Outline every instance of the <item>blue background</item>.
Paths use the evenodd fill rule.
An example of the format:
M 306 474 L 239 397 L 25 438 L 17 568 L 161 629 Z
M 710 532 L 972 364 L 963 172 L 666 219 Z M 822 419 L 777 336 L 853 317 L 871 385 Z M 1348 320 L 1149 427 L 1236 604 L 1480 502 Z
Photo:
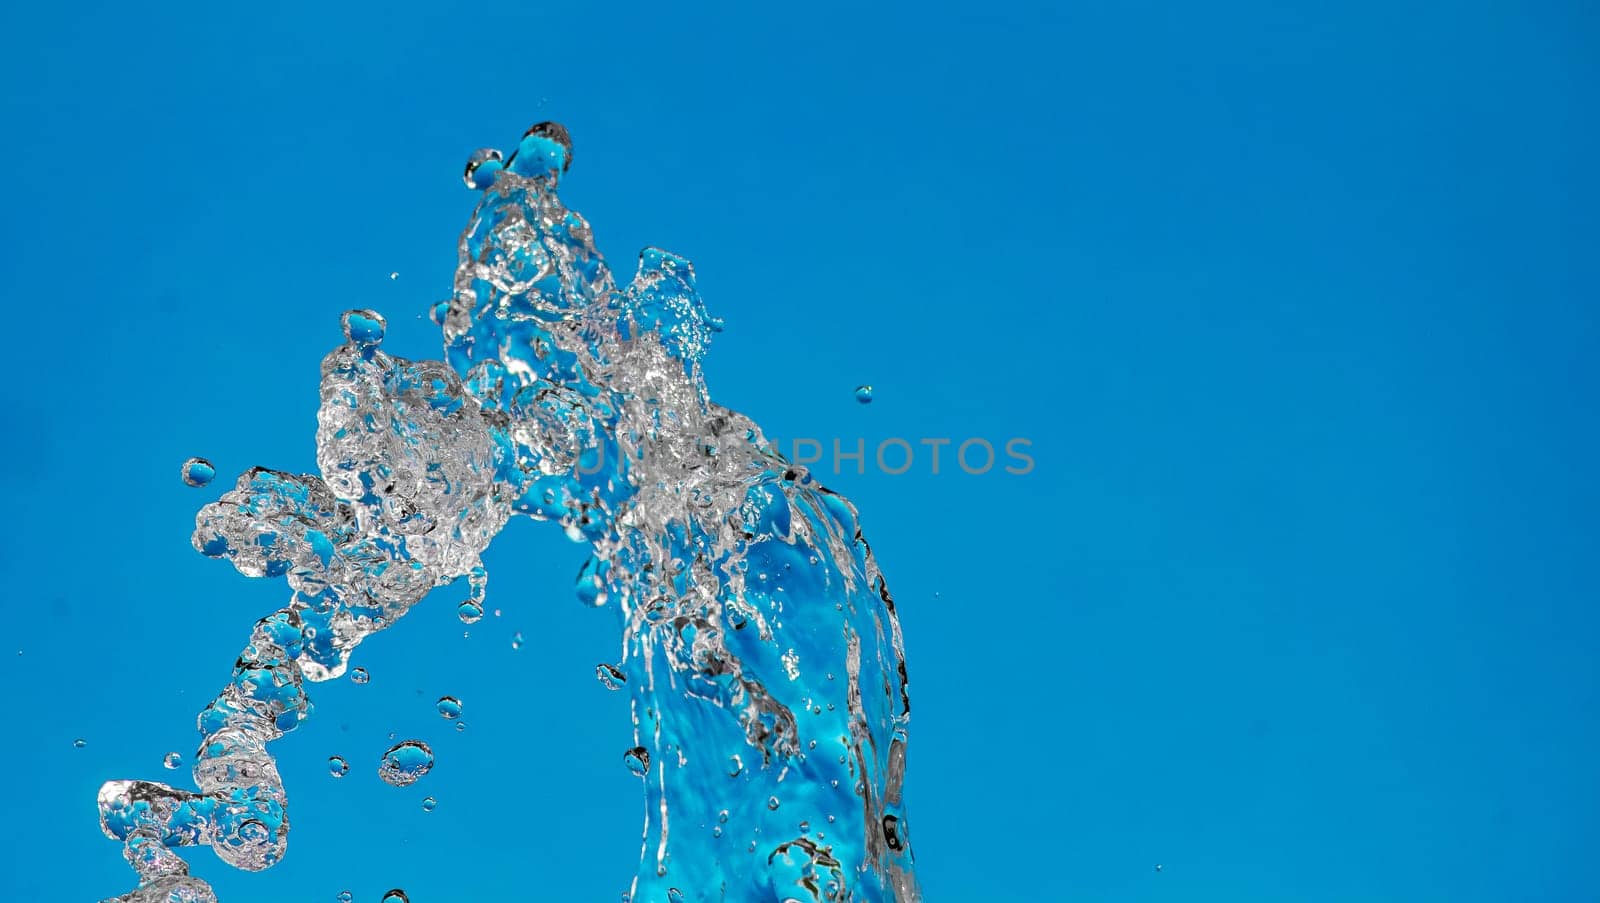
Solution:
M 288 598 L 281 582 L 246 580 L 188 548 L 193 512 L 249 465 L 312 470 L 318 360 L 339 341 L 338 313 L 369 305 L 389 315 L 392 352 L 438 357 L 438 331 L 419 315 L 448 292 L 457 236 L 474 201 L 459 173 L 474 146 L 511 144 L 532 121 L 560 118 L 576 136 L 566 201 L 587 215 L 624 280 L 646 243 L 690 255 L 711 309 L 729 322 L 708 361 L 714 395 L 782 437 L 1032 439 L 1033 473 L 853 473 L 826 478 L 856 501 L 901 606 L 915 700 L 908 790 L 918 870 L 929 900 L 1242 901 L 1597 900 L 1597 525 L 1597 14 L 1580 3 L 1117 4 L 597 8 L 580 3 L 188 6 L 7 4 L 0 16 L 0 278 L 10 309 L 3 451 L 6 718 L 0 899 L 81 902 L 129 890 L 133 875 L 95 825 L 94 791 L 107 778 L 189 781 L 159 765 L 167 750 L 192 751 L 194 714 L 222 684 L 252 622 Z M 641 793 L 620 760 L 630 738 L 625 701 L 591 676 L 618 648 L 615 612 L 582 609 L 570 587 L 583 553 L 550 525 L 516 522 L 489 552 L 491 614 L 464 638 L 448 588 L 357 653 L 373 682 L 313 686 L 319 715 L 276 747 L 293 804 L 289 858 L 266 874 L 232 873 L 205 850 L 190 857 L 226 901 L 326 901 L 347 887 L 364 903 L 399 884 L 415 902 L 617 899 L 637 860 Z M 434 743 L 438 769 L 403 791 L 374 775 L 390 731 Z M 211 457 L 223 475 L 208 491 L 181 486 L 177 466 L 192 453 Z M 432 712 L 438 694 L 462 696 L 469 728 L 457 735 Z M 327 755 L 350 758 L 350 777 L 328 778 Z

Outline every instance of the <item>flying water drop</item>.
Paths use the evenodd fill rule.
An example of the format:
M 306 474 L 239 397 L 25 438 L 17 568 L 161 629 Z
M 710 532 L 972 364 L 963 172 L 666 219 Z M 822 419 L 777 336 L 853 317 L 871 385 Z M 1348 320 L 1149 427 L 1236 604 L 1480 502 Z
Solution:
M 328 761 L 329 773 L 335 778 L 342 778 L 349 772 L 349 766 L 346 760 L 339 756 L 331 756 Z
M 460 700 L 452 696 L 447 695 L 441 697 L 437 703 L 437 710 L 444 719 L 454 720 L 460 718 L 463 712 L 463 706 Z
M 350 679 L 353 683 L 361 685 L 367 684 L 370 680 L 370 674 L 366 669 L 357 667 L 350 672 Z
M 873 400 L 873 387 L 869 384 L 863 384 L 856 388 L 854 394 L 857 401 L 861 404 L 870 404 Z
M 181 767 L 182 763 L 182 757 L 180 753 L 173 751 L 165 755 L 163 759 L 163 766 L 169 770 L 175 770 Z
M 513 649 L 520 649 L 524 643 L 523 633 L 519 632 L 514 633 L 511 639 L 511 645 Z
M 191 487 L 203 487 L 212 482 L 216 475 L 216 469 L 209 460 L 201 457 L 191 457 L 184 462 L 181 471 L 181 475 L 184 483 Z
M 389 749 L 383 756 L 380 762 L 379 773 L 380 778 L 391 785 L 399 787 L 410 785 L 429 772 L 434 764 L 434 755 L 430 747 L 423 741 L 414 739 L 400 742 Z
M 410 898 L 403 889 L 395 888 L 387 892 L 381 899 L 381 903 L 410 903 Z
M 73 746 L 78 749 L 83 749 L 86 745 L 86 741 L 80 738 L 73 741 Z
M 493 183 L 495 176 L 503 167 L 503 154 L 496 148 L 480 148 L 472 153 L 468 158 L 463 175 L 463 180 L 467 187 L 474 190 L 487 189 Z
M 596 677 L 606 689 L 615 691 L 621 688 L 626 682 L 626 678 L 623 672 L 614 665 L 603 663 L 596 666 Z
M 644 747 L 634 747 L 624 753 L 624 762 L 630 772 L 638 777 L 642 777 L 648 772 L 650 763 L 650 754 Z
M 457 610 L 458 617 L 463 623 L 472 624 L 480 620 L 484 616 L 483 608 L 477 603 L 471 600 L 467 600 L 460 603 Z
M 433 812 L 437 805 L 437 799 L 431 796 L 430 796 L 424 798 L 421 803 L 421 807 L 424 812 Z

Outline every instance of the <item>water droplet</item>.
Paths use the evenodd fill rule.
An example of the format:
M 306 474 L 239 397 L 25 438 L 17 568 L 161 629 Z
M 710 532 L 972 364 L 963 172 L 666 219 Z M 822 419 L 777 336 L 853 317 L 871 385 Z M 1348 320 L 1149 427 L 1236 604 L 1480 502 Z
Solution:
M 729 777 L 736 777 L 742 772 L 743 768 L 742 758 L 737 754 L 729 757 L 728 769 L 727 773 Z
M 559 123 L 545 120 L 528 129 L 510 160 L 506 161 L 506 168 L 523 176 L 550 176 L 567 172 L 572 160 L 572 141 L 569 131 Z
M 350 674 L 350 678 L 353 683 L 360 684 L 364 684 L 368 683 L 370 679 L 370 675 L 366 669 L 362 668 L 354 668 Z
M 374 348 L 383 341 L 386 328 L 386 320 L 381 314 L 369 309 L 351 309 L 342 314 L 342 327 L 347 340 L 351 343 L 363 349 Z
M 525 641 L 521 631 L 514 633 L 511 639 L 511 645 L 513 649 L 520 649 Z
M 496 148 L 479 148 L 469 156 L 463 174 L 463 181 L 470 189 L 483 190 L 491 186 L 497 173 L 503 168 L 503 153 Z
M 780 800 L 775 796 L 769 796 L 767 803 L 768 810 L 777 810 L 780 806 Z
M 590 607 L 599 607 L 605 604 L 608 597 L 605 591 L 603 582 L 599 576 L 594 574 L 584 574 L 578 580 L 576 586 L 576 594 L 581 603 Z
M 424 741 L 413 739 L 403 741 L 390 748 L 383 756 L 380 763 L 379 775 L 382 780 L 394 786 L 406 786 L 415 782 L 430 771 L 434 764 L 434 753 Z
M 73 741 L 73 746 L 76 748 L 81 749 L 86 746 L 86 742 L 83 738 L 78 738 Z
M 455 730 L 458 732 L 464 732 L 467 727 L 467 723 L 463 721 L 458 721 L 455 725 Z
M 718 812 L 718 822 L 724 824 L 728 821 L 729 815 L 729 810 L 723 809 Z
M 884 835 L 888 846 L 894 850 L 903 850 L 902 828 L 897 817 L 891 814 L 884 815 L 882 821 Z
M 864 384 L 857 387 L 854 394 L 857 401 L 861 404 L 870 404 L 873 399 L 873 387 L 869 384 Z
M 184 484 L 193 487 L 202 487 L 208 485 L 216 476 L 215 466 L 208 460 L 201 457 L 189 457 L 182 466 L 181 473 Z
M 472 624 L 480 620 L 484 616 L 483 608 L 476 602 L 469 599 L 459 604 L 457 611 L 458 617 L 463 623 Z
M 798 823 L 798 829 L 802 834 L 809 833 L 810 826 L 808 821 L 803 820 Z
M 669 888 L 667 895 L 669 903 L 683 903 L 684 897 L 683 893 L 677 888 Z
M 170 770 L 175 770 L 182 766 L 182 757 L 180 753 L 173 751 L 165 755 L 163 759 L 164 767 Z
M 726 327 L 724 318 L 720 317 L 709 317 L 706 324 L 713 333 L 720 333 L 724 331 Z
M 346 890 L 339 893 L 336 898 L 337 903 L 352 903 L 353 899 L 352 891 Z
M 1163 870 L 1163 865 L 1159 863 L 1155 865 L 1155 871 L 1159 873 Z
M 399 275 L 397 271 L 391 273 L 389 277 L 392 281 L 397 280 Z
M 457 697 L 446 695 L 439 698 L 437 705 L 438 712 L 444 718 L 452 720 L 460 718 L 463 712 L 463 704 Z
M 431 812 L 437 807 L 437 800 L 433 797 L 429 796 L 424 798 L 422 801 L 421 806 L 424 812 Z
M 649 771 L 650 759 L 649 753 L 644 747 L 635 747 L 624 753 L 624 761 L 630 772 L 639 777 L 643 777 Z
M 620 669 L 610 664 L 603 663 L 596 666 L 596 678 L 609 690 L 618 690 L 626 681 L 626 677 Z
M 396 888 L 388 891 L 382 898 L 381 903 L 410 903 L 410 899 L 403 889 Z
M 348 772 L 349 766 L 346 760 L 339 756 L 333 756 L 328 759 L 329 772 L 335 778 L 343 778 Z
M 722 836 L 723 830 L 722 825 L 713 826 L 712 832 L 712 836 L 720 838 Z

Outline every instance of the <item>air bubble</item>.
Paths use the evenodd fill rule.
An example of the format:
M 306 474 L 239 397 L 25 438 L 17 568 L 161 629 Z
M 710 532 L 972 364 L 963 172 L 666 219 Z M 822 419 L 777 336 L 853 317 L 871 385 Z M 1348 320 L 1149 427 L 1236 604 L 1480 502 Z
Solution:
M 421 803 L 421 807 L 424 812 L 431 812 L 436 808 L 437 804 L 436 798 L 430 796 L 424 798 Z
M 472 624 L 480 620 L 484 615 L 483 609 L 479 604 L 474 601 L 469 599 L 459 604 L 457 611 L 458 617 L 463 623 Z
M 163 766 L 169 770 L 175 770 L 182 766 L 182 757 L 180 753 L 173 751 L 165 755 L 163 759 Z
M 463 704 L 457 697 L 446 695 L 439 698 L 437 702 L 437 710 L 442 717 L 451 720 L 459 719 L 463 712 Z
M 497 149 L 491 148 L 479 148 L 470 155 L 464 169 L 463 180 L 467 187 L 474 190 L 485 190 L 492 185 L 496 175 L 503 167 L 503 153 Z
M 430 771 L 434 764 L 434 756 L 430 747 L 424 741 L 412 739 L 403 741 L 390 748 L 383 756 L 380 762 L 379 775 L 385 782 L 398 787 L 412 784 Z
M 861 404 L 870 404 L 873 400 L 873 387 L 869 384 L 863 384 L 856 388 L 854 394 L 857 401 Z
M 780 800 L 775 796 L 769 796 L 767 803 L 767 809 L 776 811 L 780 806 Z
M 353 899 L 353 895 L 351 891 L 346 890 L 339 893 L 336 898 L 337 903 L 352 903 Z
M 349 766 L 346 760 L 339 756 L 333 756 L 328 759 L 329 773 L 335 778 L 342 778 L 349 772 Z
M 202 457 L 189 457 L 182 466 L 181 475 L 184 483 L 191 487 L 203 487 L 209 484 L 216 476 L 215 466 L 208 460 Z
M 370 680 L 370 674 L 365 668 L 354 668 L 350 674 L 350 678 L 353 683 L 362 685 L 367 684 Z

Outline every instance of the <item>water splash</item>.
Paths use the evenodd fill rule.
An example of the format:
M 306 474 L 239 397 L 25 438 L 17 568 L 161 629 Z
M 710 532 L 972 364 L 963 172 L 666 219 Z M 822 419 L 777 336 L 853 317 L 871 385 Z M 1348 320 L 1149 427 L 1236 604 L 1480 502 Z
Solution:
M 431 311 L 444 333 L 446 361 L 412 361 L 383 352 L 384 319 L 364 308 L 344 314 L 345 341 L 322 362 L 316 476 L 253 468 L 197 516 L 194 547 L 252 577 L 283 577 L 293 591 L 287 606 L 257 622 L 227 685 L 199 716 L 194 792 L 146 781 L 109 781 L 98 796 L 102 829 L 123 845 L 141 883 L 122 903 L 215 900 L 174 850 L 209 844 L 222 860 L 246 870 L 264 869 L 282 859 L 290 832 L 284 790 L 267 746 L 313 713 L 303 685 L 341 676 L 362 640 L 392 624 L 433 588 L 467 578 L 471 619 L 481 618 L 487 578 L 479 556 L 512 515 L 555 522 L 591 550 L 574 592 L 587 605 L 612 607 L 622 624 L 622 659 L 600 671 L 602 682 L 630 693 L 635 745 L 625 757 L 646 788 L 642 859 L 626 894 L 629 901 L 786 899 L 867 903 L 918 900 L 902 794 L 909 710 L 901 637 L 894 604 L 849 503 L 777 453 L 752 421 L 711 401 L 700 363 L 721 323 L 707 314 L 685 257 L 646 248 L 630 285 L 617 286 L 582 217 L 562 206 L 556 187 L 573 160 L 570 135 L 556 123 L 532 127 L 509 156 L 481 150 L 468 161 L 463 180 L 484 193 L 461 239 L 453 296 Z M 390 751 L 400 772 L 426 771 L 419 752 L 402 742 Z

